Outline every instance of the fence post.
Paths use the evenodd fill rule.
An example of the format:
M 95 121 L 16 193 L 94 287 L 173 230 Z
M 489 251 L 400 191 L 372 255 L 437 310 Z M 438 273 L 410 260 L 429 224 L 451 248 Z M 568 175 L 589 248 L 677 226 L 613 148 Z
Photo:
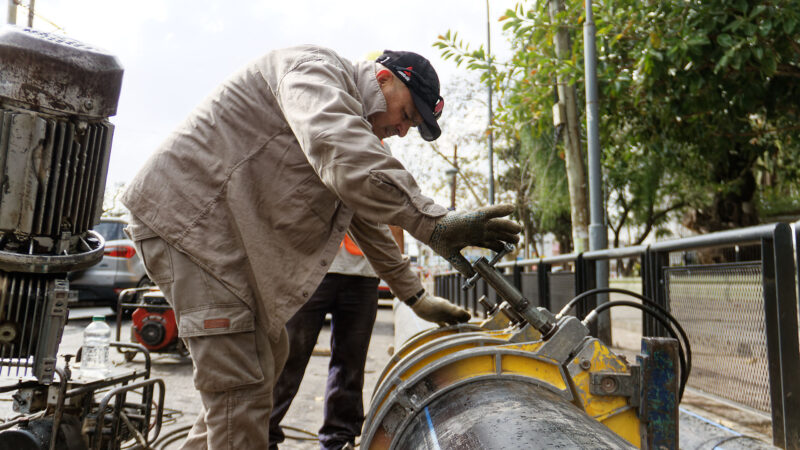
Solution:
M 595 267 L 595 261 L 591 260 L 586 260 L 581 252 L 578 256 L 575 262 L 575 296 L 594 288 L 596 284 Z M 597 296 L 591 296 L 582 300 L 576 307 L 576 317 L 582 319 L 597 307 Z M 588 326 L 591 335 L 597 337 L 598 333 L 597 320 Z
M 649 245 L 642 257 L 642 273 L 643 295 L 651 299 L 655 302 L 669 311 L 670 310 L 668 298 L 666 292 L 666 281 L 663 269 L 669 265 L 668 254 L 651 250 Z M 670 336 L 664 327 L 654 319 L 643 312 L 643 336 L 669 337 Z
M 551 309 L 550 294 L 549 275 L 551 271 L 551 264 L 540 262 L 537 268 L 537 286 L 539 294 L 539 298 L 540 302 L 539 306 L 549 310 Z
M 798 345 L 797 305 L 795 301 L 795 273 L 791 229 L 787 224 L 781 223 L 775 226 L 772 237 L 762 239 L 762 270 L 767 348 L 767 355 L 773 423 L 773 441 L 776 446 L 794 450 L 800 449 L 800 383 L 797 376 L 800 371 L 800 349 Z
M 516 289 L 522 292 L 522 279 L 523 267 L 515 264 L 513 267 L 513 284 Z

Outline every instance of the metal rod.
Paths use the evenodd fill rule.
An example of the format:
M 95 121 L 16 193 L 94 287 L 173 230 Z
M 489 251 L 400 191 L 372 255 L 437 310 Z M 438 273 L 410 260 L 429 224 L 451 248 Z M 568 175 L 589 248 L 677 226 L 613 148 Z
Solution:
M 521 293 L 505 280 L 494 268 L 489 265 L 487 260 L 483 257 L 474 263 L 473 267 L 492 288 L 494 288 L 498 295 L 505 300 L 532 326 L 545 335 L 552 329 L 553 324 L 548 317 L 531 304 L 531 302 L 524 298 Z
M 17 9 L 17 5 L 16 0 L 8 0 L 7 24 L 15 25 L 16 23 Z
M 28 13 L 28 27 L 31 28 L 33 27 L 34 14 L 35 8 L 34 9 L 35 1 L 36 0 L 29 0 Z
M 587 139 L 589 191 L 590 201 L 589 250 L 596 250 L 605 249 L 608 245 L 606 221 L 602 188 L 601 153 L 599 140 L 597 70 L 596 45 L 596 29 L 593 19 L 592 0 L 585 0 L 584 45 Z M 598 289 L 608 287 L 609 267 L 607 260 L 600 260 L 595 265 L 595 284 Z M 598 331 L 598 337 L 605 342 L 611 342 L 611 324 L 609 311 L 599 316 L 597 321 Z M 598 305 L 608 302 L 608 295 L 604 294 L 597 297 Z
M 488 151 L 489 173 L 489 204 L 492 205 L 495 203 L 494 180 L 493 159 L 493 110 L 492 101 L 493 93 L 491 72 L 492 70 L 491 44 L 490 25 L 489 0 L 486 0 L 487 20 L 487 56 L 489 61 L 488 68 L 489 73 L 488 80 Z

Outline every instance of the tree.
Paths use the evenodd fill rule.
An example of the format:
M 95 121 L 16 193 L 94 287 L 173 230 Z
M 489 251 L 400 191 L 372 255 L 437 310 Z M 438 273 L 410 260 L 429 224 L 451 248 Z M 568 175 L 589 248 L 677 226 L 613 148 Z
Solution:
M 102 215 L 105 217 L 121 217 L 128 213 L 128 209 L 121 203 L 121 198 L 126 188 L 125 182 L 117 182 L 106 186 L 103 202 L 103 211 Z
M 758 190 L 758 160 L 773 161 L 780 147 L 796 147 L 798 134 L 796 102 L 788 100 L 800 95 L 800 48 L 799 41 L 800 4 L 791 1 L 757 2 L 715 0 L 699 2 L 660 2 L 645 6 L 628 2 L 606 8 L 607 23 L 615 32 L 604 49 L 606 61 L 613 61 L 615 66 L 628 67 L 630 75 L 623 80 L 612 76 L 610 64 L 606 68 L 607 80 L 622 81 L 617 85 L 606 82 L 604 93 L 633 100 L 619 104 L 633 113 L 608 118 L 612 128 L 633 124 L 637 144 L 663 150 L 671 174 L 687 176 L 693 191 L 706 193 L 687 198 L 692 210 L 686 225 L 703 232 L 754 224 L 759 220 L 755 202 Z
M 631 223 L 638 231 L 632 239 L 640 243 L 654 231 L 661 232 L 666 221 L 688 211 L 686 224 L 697 231 L 709 231 L 752 224 L 759 220 L 759 211 L 800 209 L 798 198 L 798 113 L 795 98 L 800 98 L 800 3 L 793 1 L 682 1 L 648 2 L 622 0 L 594 5 L 598 40 L 601 145 L 611 228 L 619 245 L 621 229 Z M 496 125 L 512 141 L 521 139 L 520 131 L 530 127 L 536 140 L 549 135 L 556 80 L 572 85 L 583 81 L 582 47 L 573 45 L 570 58 L 558 58 L 552 41 L 566 22 L 573 41 L 580 38 L 584 2 L 567 0 L 563 11 L 551 16 L 544 0 L 520 4 L 500 17 L 515 53 L 509 61 L 488 63 L 482 48 L 472 50 L 449 31 L 436 42 L 443 55 L 482 73 L 490 70 L 500 93 Z M 791 202 L 768 203 L 778 192 L 794 196 Z

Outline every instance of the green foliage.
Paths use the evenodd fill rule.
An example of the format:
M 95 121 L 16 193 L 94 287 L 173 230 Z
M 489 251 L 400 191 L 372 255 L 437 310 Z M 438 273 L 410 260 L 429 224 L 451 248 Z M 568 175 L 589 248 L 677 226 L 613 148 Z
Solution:
M 620 0 L 594 3 L 597 43 L 601 142 L 610 224 L 617 238 L 623 226 L 635 225 L 639 242 L 675 215 L 691 209 L 694 213 L 688 225 L 702 231 L 748 225 L 759 219 L 750 205 L 758 201 L 762 215 L 788 207 L 775 207 L 770 192 L 780 192 L 794 199 L 781 204 L 796 205 L 799 194 L 796 185 L 800 173 L 798 103 L 800 96 L 800 3 L 795 0 L 757 1 L 731 0 L 679 0 L 661 1 Z M 583 1 L 567 0 L 565 10 L 551 22 L 546 1 L 523 2 L 499 18 L 514 53 L 508 61 L 488 60 L 482 47 L 472 49 L 450 30 L 435 43 L 445 58 L 481 73 L 483 83 L 492 83 L 498 94 L 495 130 L 516 153 L 510 152 L 523 167 L 517 177 L 537 177 L 526 197 L 538 215 L 539 226 L 550 227 L 566 206 L 553 191 L 562 192 L 563 173 L 555 177 L 551 158 L 540 158 L 553 134 L 551 115 L 555 79 L 560 74 L 571 84 L 583 85 Z M 556 58 L 553 39 L 558 26 L 569 30 L 573 46 L 567 59 Z

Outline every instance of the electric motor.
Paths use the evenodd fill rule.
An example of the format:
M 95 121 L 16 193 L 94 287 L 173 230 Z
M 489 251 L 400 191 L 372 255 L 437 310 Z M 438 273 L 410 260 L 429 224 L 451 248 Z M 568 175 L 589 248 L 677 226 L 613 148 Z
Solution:
M 103 238 L 91 229 L 100 219 L 113 131 L 107 116 L 115 114 L 122 81 L 122 68 L 115 57 L 103 51 L 66 37 L 25 28 L 6 26 L 0 29 L 0 175 L 0 324 L 0 372 L 17 375 L 32 367 L 34 376 L 44 383 L 52 380 L 56 354 L 67 313 L 68 284 L 65 273 L 97 264 L 103 255 Z

